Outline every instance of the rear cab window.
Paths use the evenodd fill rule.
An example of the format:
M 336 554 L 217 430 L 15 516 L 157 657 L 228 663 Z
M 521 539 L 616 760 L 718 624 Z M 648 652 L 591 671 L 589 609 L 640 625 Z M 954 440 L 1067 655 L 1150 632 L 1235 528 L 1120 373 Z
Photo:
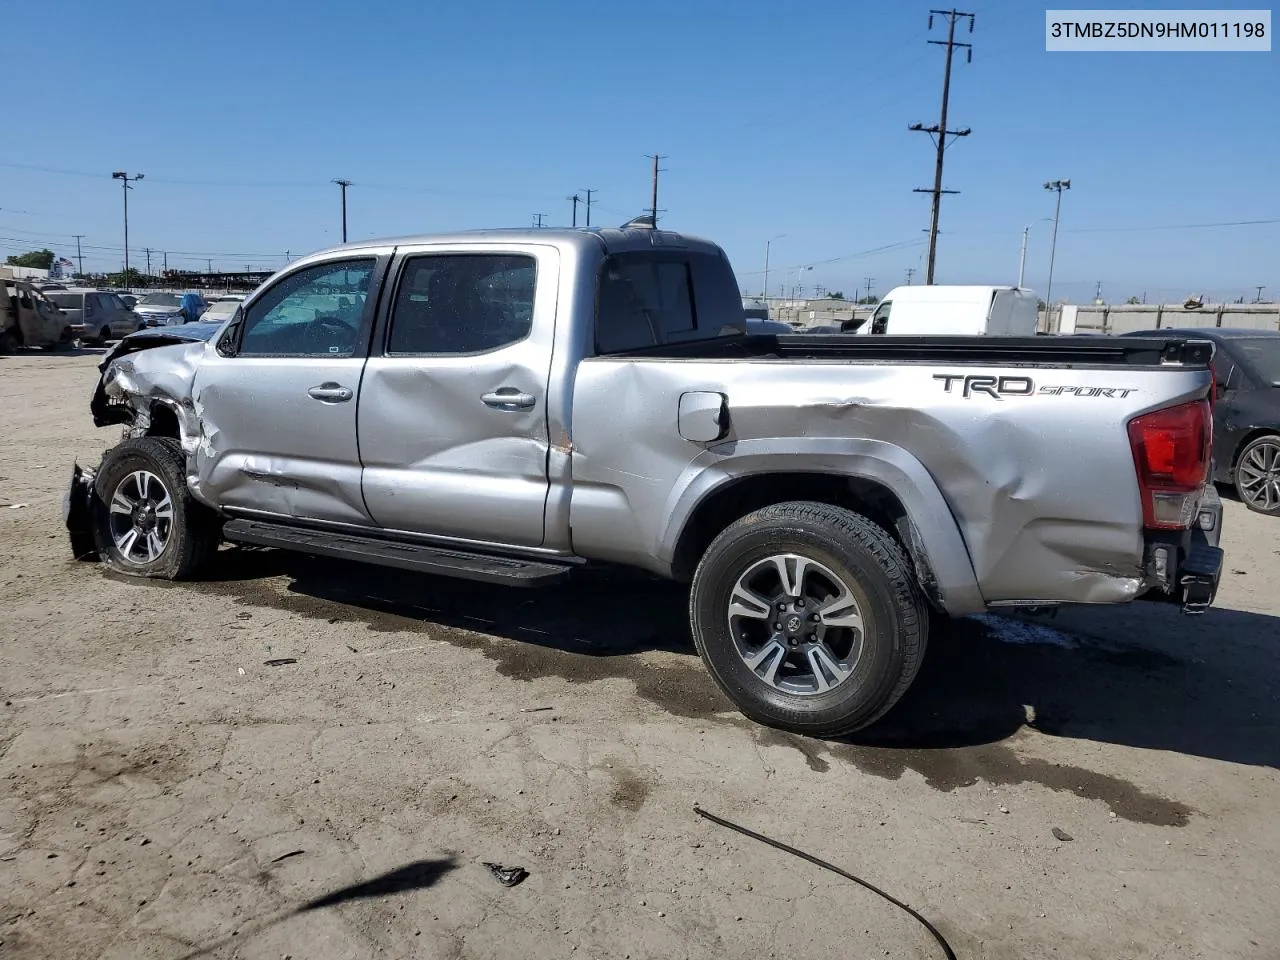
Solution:
M 726 258 L 701 251 L 655 251 L 614 254 L 606 259 L 598 279 L 595 324 L 595 353 L 603 355 L 722 335 L 728 324 L 741 324 L 744 318 L 740 291 Z

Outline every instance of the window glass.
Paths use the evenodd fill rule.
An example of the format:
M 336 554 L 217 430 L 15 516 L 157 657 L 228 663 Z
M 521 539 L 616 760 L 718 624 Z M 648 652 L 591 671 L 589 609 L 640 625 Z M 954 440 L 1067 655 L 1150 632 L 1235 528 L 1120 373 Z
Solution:
M 248 313 L 239 352 L 244 355 L 271 356 L 326 356 L 345 357 L 354 355 L 376 261 L 373 257 L 314 265 L 290 275 L 265 292 Z
M 1239 339 L 1232 341 L 1232 347 L 1237 352 L 1246 368 L 1252 368 L 1256 376 L 1265 383 L 1274 386 L 1280 384 L 1280 338 L 1258 338 Z
M 642 255 L 613 257 L 606 265 L 600 283 L 597 311 L 597 350 L 603 354 L 657 345 L 696 328 L 696 321 L 688 263 L 683 260 L 663 259 Z
M 891 301 L 886 301 L 879 306 L 872 317 L 871 324 L 870 333 L 878 335 L 886 333 L 891 310 Z
M 62 308 L 78 310 L 82 308 L 82 294 L 66 294 L 50 293 L 48 295 L 50 300 Z
M 536 275 L 536 259 L 526 255 L 484 254 L 452 254 L 412 257 L 405 264 L 393 309 L 386 352 L 391 355 L 441 355 L 481 353 L 498 349 L 525 339 L 531 331 Z

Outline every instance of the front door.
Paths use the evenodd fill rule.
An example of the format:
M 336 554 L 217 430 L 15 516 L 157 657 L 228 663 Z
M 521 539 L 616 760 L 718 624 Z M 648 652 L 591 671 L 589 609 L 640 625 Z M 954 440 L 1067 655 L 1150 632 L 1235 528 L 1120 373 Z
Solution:
M 457 539 L 525 546 L 541 546 L 548 485 L 548 435 L 546 402 L 555 320 L 558 256 L 553 247 L 515 244 L 507 247 L 425 248 L 400 255 L 389 313 L 369 357 L 361 389 L 358 416 L 364 500 L 374 521 L 383 528 Z
M 350 255 L 304 266 L 282 277 L 247 304 L 241 321 L 232 325 L 198 367 L 192 393 L 202 425 L 202 439 L 195 463 L 203 495 L 220 506 L 296 519 L 330 521 L 367 525 L 371 522 L 360 493 L 360 464 L 356 427 L 357 399 L 374 313 L 377 274 L 390 258 L 388 250 L 367 255 Z

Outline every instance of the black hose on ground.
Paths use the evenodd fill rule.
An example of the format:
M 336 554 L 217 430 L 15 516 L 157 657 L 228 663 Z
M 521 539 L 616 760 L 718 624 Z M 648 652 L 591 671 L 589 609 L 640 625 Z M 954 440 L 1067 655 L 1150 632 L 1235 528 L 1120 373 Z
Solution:
M 870 883 L 834 865 L 779 841 L 773 839 L 710 813 L 695 805 L 694 812 L 705 819 L 790 854 L 856 883 L 878 895 L 906 912 L 926 928 L 943 950 L 947 960 L 956 960 L 956 955 L 944 937 L 931 922 L 911 907 Z

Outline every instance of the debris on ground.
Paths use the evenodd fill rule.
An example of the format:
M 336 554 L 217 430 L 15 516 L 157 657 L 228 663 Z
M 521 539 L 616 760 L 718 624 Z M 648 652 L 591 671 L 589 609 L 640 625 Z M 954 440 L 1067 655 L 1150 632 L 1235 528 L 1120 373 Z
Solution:
M 275 667 L 286 665 L 295 664 L 298 662 L 296 658 L 287 657 L 285 658 L 277 658 L 264 661 L 264 666 Z
M 489 871 L 503 886 L 510 887 L 516 886 L 529 876 L 529 872 L 520 866 L 508 867 L 492 862 L 481 862 Z
M 245 611 L 241 611 L 236 614 L 236 618 L 240 620 L 248 620 L 252 618 L 252 613 Z
M 540 706 L 538 707 L 521 708 L 520 712 L 525 713 L 541 712 L 555 710 L 554 706 Z
M 28 503 L 14 503 L 8 505 L 8 508 L 14 510 L 26 508 L 28 507 Z
M 273 864 L 278 863 L 284 860 L 300 855 L 304 854 L 305 850 L 297 849 L 278 856 L 270 861 Z
M 1071 835 L 1061 828 L 1056 826 L 1052 828 L 1052 835 L 1058 840 L 1064 842 L 1069 842 L 1074 839 Z
M 693 809 L 697 815 L 711 822 L 763 843 L 836 874 L 861 886 L 902 910 L 922 925 L 932 936 L 942 950 L 947 960 L 956 960 L 956 954 L 941 932 L 926 918 L 912 907 L 882 890 L 873 884 L 824 860 L 784 843 L 717 816 L 695 805 Z

